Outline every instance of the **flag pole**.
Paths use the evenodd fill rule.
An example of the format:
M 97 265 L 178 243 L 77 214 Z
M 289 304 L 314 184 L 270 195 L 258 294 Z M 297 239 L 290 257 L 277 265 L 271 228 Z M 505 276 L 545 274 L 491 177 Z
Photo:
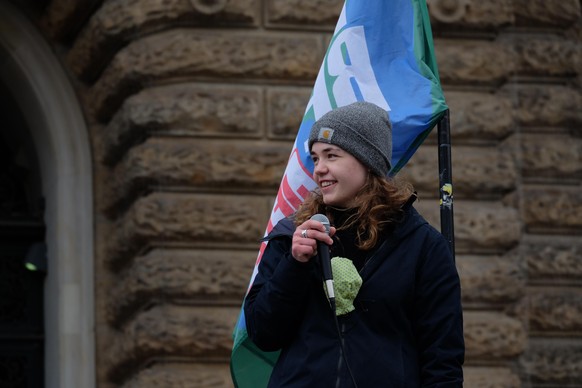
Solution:
M 450 132 L 450 113 L 447 108 L 442 118 L 437 125 L 438 147 L 440 200 L 441 232 L 445 237 L 449 243 L 453 258 L 455 258 L 454 223 L 453 210 L 453 196 L 452 173 L 451 145 Z

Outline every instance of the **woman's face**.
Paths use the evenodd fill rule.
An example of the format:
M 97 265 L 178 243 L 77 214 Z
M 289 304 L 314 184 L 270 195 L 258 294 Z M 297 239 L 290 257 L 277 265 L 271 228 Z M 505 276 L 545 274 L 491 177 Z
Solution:
M 319 187 L 325 204 L 342 208 L 348 208 L 354 206 L 355 202 L 355 198 L 357 194 L 366 182 L 368 174 L 368 170 L 362 163 L 349 153 L 334 145 L 320 142 L 315 142 L 312 146 L 311 154 L 315 167 L 314 166 L 313 178 Z

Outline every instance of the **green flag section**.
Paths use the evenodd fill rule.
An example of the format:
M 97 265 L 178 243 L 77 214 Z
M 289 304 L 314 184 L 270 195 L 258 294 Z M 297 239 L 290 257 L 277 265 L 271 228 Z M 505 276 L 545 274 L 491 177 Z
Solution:
M 236 359 L 231 360 L 231 372 L 233 381 L 236 387 L 266 387 L 273 367 L 279 355 L 279 352 L 264 352 L 257 348 L 252 341 L 248 340 L 246 333 L 246 328 L 239 334 L 240 344 L 233 346 L 233 355 Z M 236 348 L 236 355 L 234 354 Z
M 391 175 L 396 174 L 408 161 L 448 108 L 440 85 L 426 0 L 346 0 L 318 75 L 292 150 L 266 230 L 267 234 L 279 220 L 293 213 L 315 185 L 311 177 L 313 166 L 307 145 L 309 132 L 314 122 L 330 110 L 358 101 L 369 101 L 383 108 L 388 112 L 393 125 L 393 150 Z M 265 387 L 279 352 L 267 353 L 257 348 L 248 338 L 244 314 L 242 309 L 233 334 L 234 341 L 231 359 L 231 373 L 235 387 L 250 388 Z M 256 264 L 250 282 L 252 286 L 265 246 L 264 242 L 260 248 Z

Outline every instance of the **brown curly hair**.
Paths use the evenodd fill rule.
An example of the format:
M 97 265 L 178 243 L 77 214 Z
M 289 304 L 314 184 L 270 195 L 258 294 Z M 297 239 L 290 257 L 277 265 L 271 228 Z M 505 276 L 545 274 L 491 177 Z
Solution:
M 357 231 L 357 247 L 363 250 L 368 250 L 375 246 L 382 231 L 389 225 L 399 220 L 403 212 L 402 207 L 414 193 L 413 185 L 408 182 L 394 177 L 388 178 L 379 176 L 369 172 L 366 182 L 355 198 L 355 212 L 340 229 L 345 229 L 355 226 Z M 310 218 L 313 214 L 322 213 L 330 217 L 328 206 L 323 203 L 323 197 L 317 188 L 300 206 L 295 216 L 295 225 L 298 226 Z

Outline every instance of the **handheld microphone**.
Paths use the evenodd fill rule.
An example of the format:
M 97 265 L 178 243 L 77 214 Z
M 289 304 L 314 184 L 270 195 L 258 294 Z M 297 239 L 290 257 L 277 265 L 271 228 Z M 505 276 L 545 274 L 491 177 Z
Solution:
M 335 297 L 333 283 L 333 272 L 332 274 L 329 246 L 321 241 L 317 241 L 317 249 L 321 264 L 324 281 L 325 283 L 329 301 L 331 306 L 335 311 Z M 330 224 L 329 220 L 325 215 L 321 214 L 316 214 L 311 217 L 311 220 L 315 220 L 321 222 L 324 226 L 328 235 L 330 230 Z

